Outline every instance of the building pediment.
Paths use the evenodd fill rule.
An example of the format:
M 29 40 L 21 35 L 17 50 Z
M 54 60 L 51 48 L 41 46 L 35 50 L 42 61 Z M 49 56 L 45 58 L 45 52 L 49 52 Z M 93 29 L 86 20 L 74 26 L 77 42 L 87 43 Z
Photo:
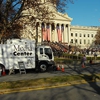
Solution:
M 72 20 L 73 19 L 66 14 L 63 14 L 59 12 L 55 12 L 54 15 L 53 19 L 56 20 L 66 21 L 70 21 L 71 23 Z

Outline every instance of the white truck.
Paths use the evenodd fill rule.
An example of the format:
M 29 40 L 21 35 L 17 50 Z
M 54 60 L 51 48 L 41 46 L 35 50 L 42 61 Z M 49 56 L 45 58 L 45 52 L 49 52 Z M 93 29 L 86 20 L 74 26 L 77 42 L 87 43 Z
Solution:
M 6 71 L 7 70 L 8 70 L 12 68 L 16 69 L 20 69 L 19 68 L 18 62 L 22 61 L 23 63 L 24 61 L 25 69 L 34 69 L 39 70 L 43 72 L 47 70 L 49 68 L 47 67 L 55 66 L 54 59 L 53 51 L 52 50 L 50 46 L 38 45 L 37 46 L 37 55 L 36 52 L 35 41 L 33 41 L 26 39 L 11 39 L 7 40 L 5 44 L 0 44 L 0 67 L 4 67 Z

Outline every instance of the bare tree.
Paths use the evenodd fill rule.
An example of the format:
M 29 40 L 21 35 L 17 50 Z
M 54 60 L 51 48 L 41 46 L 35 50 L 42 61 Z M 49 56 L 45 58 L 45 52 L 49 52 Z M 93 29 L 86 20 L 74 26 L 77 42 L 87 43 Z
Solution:
M 98 29 L 97 34 L 95 36 L 95 41 L 94 41 L 97 46 L 99 44 L 100 46 L 100 29 Z
M 74 0 L 53 0 L 51 1 L 56 1 L 56 6 L 57 4 L 56 8 L 57 6 L 57 11 L 64 13 L 65 11 L 68 7 L 68 3 L 70 3 L 74 4 L 74 1 L 73 3 Z
M 0 40 L 17 37 L 18 38 L 20 38 L 20 31 L 23 27 L 23 22 L 31 22 L 32 26 L 36 27 L 38 25 L 37 22 L 40 21 L 45 21 L 49 20 L 52 15 L 53 17 L 53 10 L 48 7 L 48 3 L 52 3 L 54 5 L 55 9 L 59 11 L 60 12 L 64 12 L 64 6 L 69 2 L 73 3 L 73 0 L 45 0 L 45 3 L 44 1 L 43 3 L 44 0 L 0 0 Z
M 21 7 L 17 7 L 20 6 L 21 2 L 21 0 L 1 0 L 0 3 L 0 38 L 1 42 L 3 39 L 7 39 L 13 37 L 20 37 L 19 31 L 22 27 L 19 22 L 18 19 L 19 19 L 21 15 L 20 11 L 21 13 Z

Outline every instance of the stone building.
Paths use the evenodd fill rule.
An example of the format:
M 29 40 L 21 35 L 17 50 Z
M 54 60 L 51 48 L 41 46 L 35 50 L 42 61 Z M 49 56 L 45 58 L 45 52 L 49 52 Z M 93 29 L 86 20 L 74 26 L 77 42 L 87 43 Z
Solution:
M 89 26 L 91 27 L 81 26 L 75 26 L 71 25 L 71 23 L 73 19 L 66 14 L 61 14 L 63 13 L 57 12 L 57 10 L 55 8 L 56 5 L 51 2 L 46 2 L 49 0 L 42 0 L 42 3 L 45 3 L 53 13 L 54 15 L 54 17 L 51 17 L 49 21 L 50 22 L 42 22 L 38 20 L 39 24 L 38 31 L 38 43 L 41 43 L 42 41 L 61 42 L 68 43 L 68 45 L 72 45 L 77 46 L 81 48 L 87 48 L 93 45 L 93 44 L 95 37 L 96 34 L 98 29 L 99 29 L 99 27 L 95 27 Z M 31 25 L 31 23 L 26 24 L 25 25 L 26 21 L 23 26 L 23 32 L 22 36 L 23 38 L 27 38 L 32 39 L 32 40 L 36 38 L 36 31 Z M 24 13 L 26 13 L 25 11 Z
M 73 44 L 71 45 L 75 45 L 80 47 L 81 48 L 86 48 L 93 47 L 95 39 L 95 35 L 96 35 L 98 30 L 100 27 L 90 26 L 91 27 L 81 26 L 72 26 L 71 24 L 70 29 L 70 41 L 69 42 Z

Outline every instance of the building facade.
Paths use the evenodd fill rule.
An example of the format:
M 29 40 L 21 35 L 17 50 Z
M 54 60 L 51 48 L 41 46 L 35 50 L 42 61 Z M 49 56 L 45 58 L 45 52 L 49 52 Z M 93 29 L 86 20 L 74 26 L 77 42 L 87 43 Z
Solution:
M 42 3 L 46 3 L 44 4 L 47 5 L 52 12 L 53 12 L 54 16 L 50 18 L 49 22 L 42 22 L 38 20 L 39 25 L 38 28 L 38 43 L 41 43 L 42 41 L 61 42 L 68 43 L 68 45 L 72 45 L 77 46 L 80 48 L 88 48 L 93 45 L 94 40 L 98 30 L 100 27 L 93 27 L 89 26 L 91 27 L 81 26 L 75 26 L 71 25 L 71 23 L 73 19 L 66 14 L 61 14 L 63 13 L 57 12 L 57 10 L 55 8 L 56 5 L 51 2 L 51 3 L 46 1 L 49 1 L 47 0 L 42 0 Z M 23 32 L 22 36 L 23 38 L 27 38 L 32 39 L 32 40 L 36 38 L 36 29 L 33 28 L 29 22 L 29 24 L 25 24 L 24 22 L 23 28 Z
M 75 45 L 80 47 L 81 48 L 86 48 L 93 47 L 95 39 L 95 35 L 96 35 L 98 30 L 100 27 L 96 27 L 92 26 L 88 27 L 84 26 L 72 26 L 71 24 L 70 31 L 71 29 L 70 34 L 70 44 L 71 42 L 74 46 L 75 43 Z

